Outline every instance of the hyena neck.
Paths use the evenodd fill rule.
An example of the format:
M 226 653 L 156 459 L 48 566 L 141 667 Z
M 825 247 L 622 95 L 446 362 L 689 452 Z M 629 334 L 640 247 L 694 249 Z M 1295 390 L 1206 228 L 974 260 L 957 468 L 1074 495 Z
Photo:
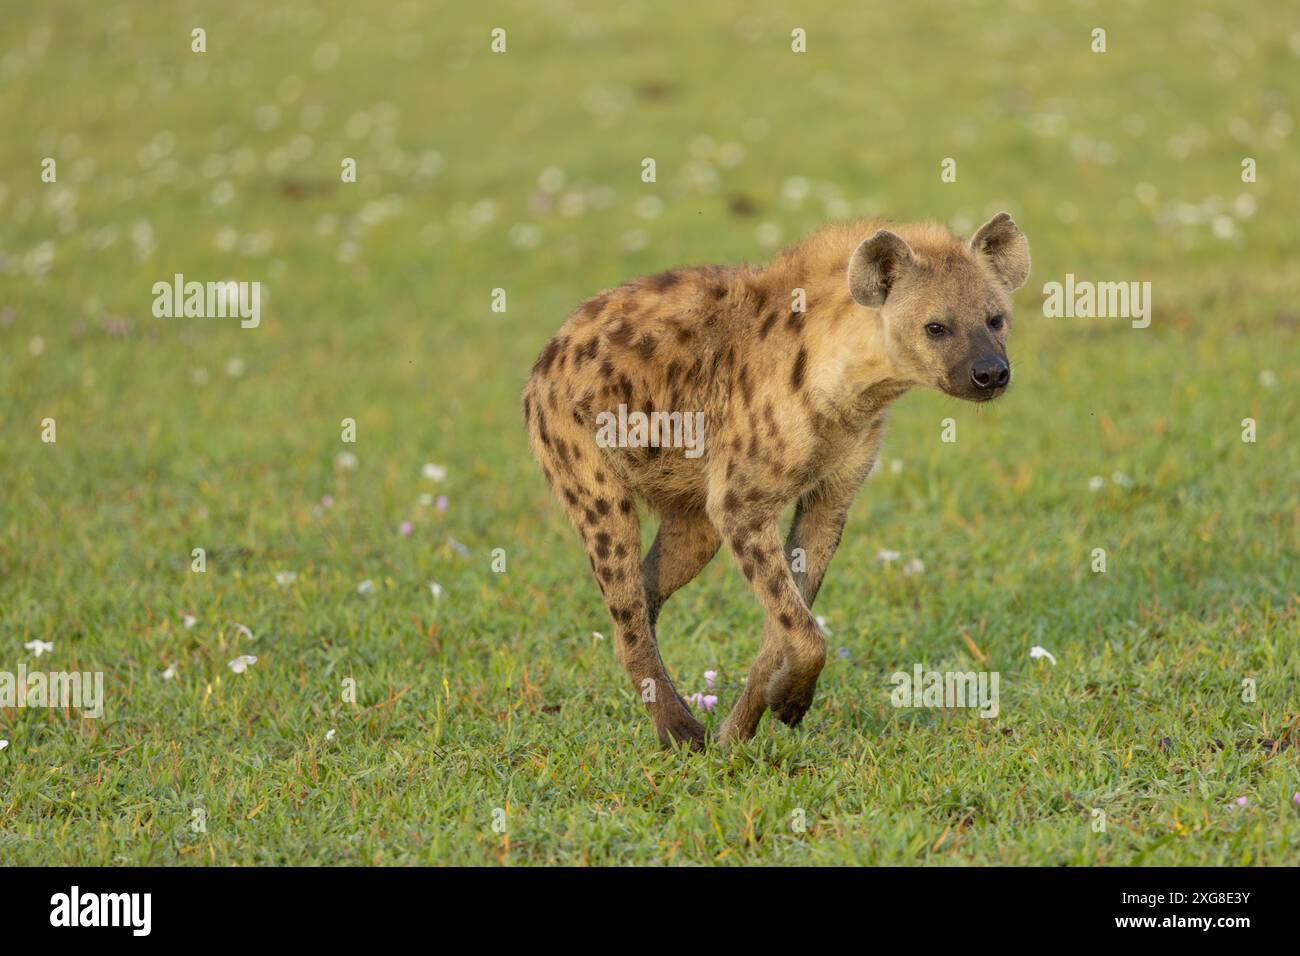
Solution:
M 882 322 L 878 311 L 860 306 L 846 293 L 830 308 L 810 317 L 816 346 L 811 357 L 809 401 L 824 414 L 834 418 L 850 431 L 864 431 L 895 401 L 916 383 L 899 371 L 890 360 Z
M 767 348 L 782 350 L 804 348 L 807 352 L 807 387 L 802 398 L 813 410 L 853 432 L 865 429 L 915 382 L 901 372 L 890 358 L 880 312 L 856 303 L 849 292 L 847 272 L 850 257 L 860 241 L 884 224 L 878 220 L 835 224 L 782 252 L 761 274 L 759 281 L 769 302 L 787 301 L 793 290 L 803 291 L 806 311 L 801 315 L 792 314 L 766 337 Z

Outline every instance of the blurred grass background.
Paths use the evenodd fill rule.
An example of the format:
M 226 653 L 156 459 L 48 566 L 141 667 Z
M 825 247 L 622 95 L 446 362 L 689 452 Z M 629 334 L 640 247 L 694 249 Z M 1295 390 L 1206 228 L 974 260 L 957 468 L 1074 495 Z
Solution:
M 15 862 L 625 862 L 1296 863 L 1298 702 L 1296 368 L 1300 17 L 1291 3 L 920 3 L 880 11 L 837 4 L 635 3 L 79 3 L 0 7 L 0 670 L 39 666 L 26 642 L 53 641 L 39 667 L 105 671 L 108 713 L 96 723 L 62 711 L 0 709 L 0 859 Z M 862 491 L 818 604 L 836 649 L 812 712 L 797 732 L 765 722 L 752 745 L 693 758 L 661 753 L 600 632 L 611 630 L 582 552 L 527 454 L 517 395 L 539 348 L 582 298 L 632 276 L 686 263 L 760 261 L 832 218 L 936 218 L 966 232 L 1006 208 L 1031 238 L 1035 273 L 1017 296 L 1013 391 L 990 409 L 916 393 L 895 407 L 880 473 Z M 719 669 L 720 721 L 757 646 L 760 612 L 725 554 L 668 606 L 659 629 L 666 660 L 688 694 Z M 889 708 L 888 676 L 916 664 L 1002 673 L 1001 717 Z M 178 274 L 264 283 L 262 323 L 152 317 L 152 285 Z M 1041 287 L 1069 272 L 1084 280 L 1153 282 L 1154 322 L 1042 318 Z M 925 562 L 918 576 L 875 560 L 882 548 Z M 1089 572 L 1092 548 L 1108 549 L 1108 573 Z M 208 573 L 190 573 L 193 547 L 208 549 Z M 245 652 L 260 660 L 241 676 L 226 665 Z M 341 419 L 357 420 L 357 444 L 340 443 Z M 955 445 L 938 441 L 945 417 L 959 422 Z M 357 160 L 358 182 L 340 182 L 342 158 Z M 489 52 L 494 27 L 507 30 L 507 53 Z M 807 54 L 790 52 L 793 28 L 807 30 Z M 656 159 L 658 182 L 641 183 L 642 158 Z M 57 444 L 39 441 L 45 417 L 57 420 Z M 957 182 L 939 181 L 944 157 L 957 159 Z M 1241 182 L 1242 158 L 1257 160 L 1258 182 Z M 58 182 L 41 183 L 43 158 L 57 160 Z M 340 699 L 343 678 L 357 681 L 357 706 Z M 492 809 L 508 809 L 508 833 L 492 830 Z M 491 572 L 491 549 L 506 550 L 507 573 Z M 1258 442 L 1240 441 L 1245 417 L 1258 421 Z M 193 28 L 206 30 L 207 53 L 190 52 Z M 508 311 L 490 311 L 492 289 L 506 289 Z M 1028 658 L 1031 645 L 1047 646 L 1059 664 Z M 1107 30 L 1107 52 L 1090 52 L 1095 27 Z

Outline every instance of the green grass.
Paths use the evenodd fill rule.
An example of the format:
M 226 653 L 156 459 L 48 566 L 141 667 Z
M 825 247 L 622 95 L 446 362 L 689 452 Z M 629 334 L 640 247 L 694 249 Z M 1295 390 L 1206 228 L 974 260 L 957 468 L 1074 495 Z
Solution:
M 390 3 L 91 4 L 54 0 L 0 10 L 0 670 L 38 666 L 23 644 L 53 641 L 40 666 L 105 672 L 107 713 L 97 722 L 57 709 L 0 709 L 0 857 L 8 864 L 530 863 L 1289 864 L 1300 862 L 1300 732 L 1296 254 L 1300 21 L 1290 3 L 1165 5 L 913 4 L 868 11 L 820 1 L 783 12 L 740 2 L 463 6 Z M 811 713 L 796 731 L 765 720 L 752 743 L 696 756 L 662 752 L 602 633 L 612 631 L 580 548 L 527 452 L 517 398 L 534 356 L 577 301 L 624 278 L 682 263 L 758 261 L 832 217 L 875 213 L 973 226 L 1006 207 L 1031 237 L 1035 273 L 1017 298 L 1014 389 L 992 408 L 914 393 L 895 407 L 880 471 L 860 494 L 818 604 L 834 649 Z M 685 693 L 718 669 L 719 723 L 757 649 L 761 612 L 725 553 L 668 605 L 659 627 L 664 656 Z M 152 317 L 150 287 L 174 274 L 264 282 L 263 324 Z M 888 676 L 914 666 L 1000 672 L 1001 715 L 890 707 Z M 1154 283 L 1154 322 L 1042 318 L 1041 288 L 1065 276 Z M 925 561 L 919 576 L 875 561 L 882 548 Z M 488 32 L 508 29 L 508 54 L 488 54 Z M 342 157 L 358 159 L 359 182 L 339 183 Z M 1094 26 L 1108 29 L 1108 53 L 1088 51 Z M 808 30 L 808 54 L 789 52 L 792 28 Z M 448 467 L 442 485 L 420 476 L 426 460 Z M 39 182 L 43 157 L 58 159 L 58 183 Z M 188 51 L 193 27 L 207 28 L 207 54 Z M 1242 157 L 1257 159 L 1259 182 L 1240 182 Z M 940 183 L 939 162 L 957 158 L 958 182 Z M 357 444 L 340 443 L 341 419 L 357 420 Z M 245 652 L 259 661 L 241 676 L 226 665 Z M 657 159 L 658 183 L 639 181 L 645 156 Z M 943 418 L 958 420 L 958 442 L 939 441 Z M 208 572 L 190 572 L 194 547 L 207 548 Z M 1107 549 L 1107 573 L 1089 571 L 1094 547 Z M 57 444 L 40 442 L 45 417 L 57 419 Z M 1258 420 L 1258 442 L 1240 441 L 1245 417 Z M 488 308 L 496 287 L 507 289 L 508 312 Z M 445 493 L 445 513 L 417 500 Z

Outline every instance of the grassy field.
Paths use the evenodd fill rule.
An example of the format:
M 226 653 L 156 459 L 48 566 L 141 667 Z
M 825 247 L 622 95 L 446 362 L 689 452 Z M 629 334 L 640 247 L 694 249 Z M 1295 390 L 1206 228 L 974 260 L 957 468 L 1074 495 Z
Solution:
M 444 5 L 375 2 L 48 3 L 0 8 L 0 668 L 103 671 L 107 701 L 98 721 L 58 708 L 0 708 L 0 860 L 7 864 L 1300 864 L 1300 581 L 1297 425 L 1300 21 L 1292 4 L 904 4 L 870 12 L 823 1 L 774 10 L 743 2 Z M 797 731 L 765 719 L 752 743 L 695 755 L 664 752 L 614 658 L 610 625 L 578 542 L 528 454 L 517 398 L 534 356 L 578 301 L 622 279 L 684 263 L 757 261 L 829 220 L 851 216 L 934 217 L 966 232 L 1000 209 L 1010 210 L 1032 241 L 1035 272 L 1016 298 L 1015 388 L 986 409 L 919 392 L 896 405 L 880 469 L 861 492 L 817 605 L 833 650 L 813 708 Z M 759 644 L 760 610 L 725 552 L 666 608 L 658 630 L 667 665 L 686 694 L 716 669 L 719 725 Z M 1153 283 L 1153 323 L 1043 317 L 1042 285 L 1065 277 Z M 174 276 L 263 282 L 262 320 L 154 318 L 152 284 Z M 891 707 L 889 677 L 914 668 L 999 672 L 1001 713 Z M 490 53 L 492 28 L 507 30 L 507 53 Z M 940 182 L 943 158 L 957 159 L 957 182 Z M 807 30 L 807 53 L 791 52 L 792 29 Z M 357 182 L 340 182 L 342 159 L 356 159 Z M 957 420 L 958 441 L 940 441 L 942 419 Z M 643 158 L 656 159 L 657 183 L 641 182 Z M 1107 52 L 1090 51 L 1095 27 L 1107 29 Z M 206 53 L 191 52 L 193 28 L 206 29 Z

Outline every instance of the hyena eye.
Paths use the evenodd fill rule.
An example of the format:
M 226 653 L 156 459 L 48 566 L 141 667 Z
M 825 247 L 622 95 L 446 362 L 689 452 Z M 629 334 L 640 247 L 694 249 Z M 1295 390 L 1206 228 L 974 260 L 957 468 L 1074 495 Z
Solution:
M 948 333 L 947 327 L 937 322 L 930 322 L 925 327 L 926 331 L 931 337 L 938 338 Z
M 1004 322 L 1004 316 L 1001 314 L 997 314 L 988 319 L 987 325 L 992 329 L 997 330 L 1002 329 Z

